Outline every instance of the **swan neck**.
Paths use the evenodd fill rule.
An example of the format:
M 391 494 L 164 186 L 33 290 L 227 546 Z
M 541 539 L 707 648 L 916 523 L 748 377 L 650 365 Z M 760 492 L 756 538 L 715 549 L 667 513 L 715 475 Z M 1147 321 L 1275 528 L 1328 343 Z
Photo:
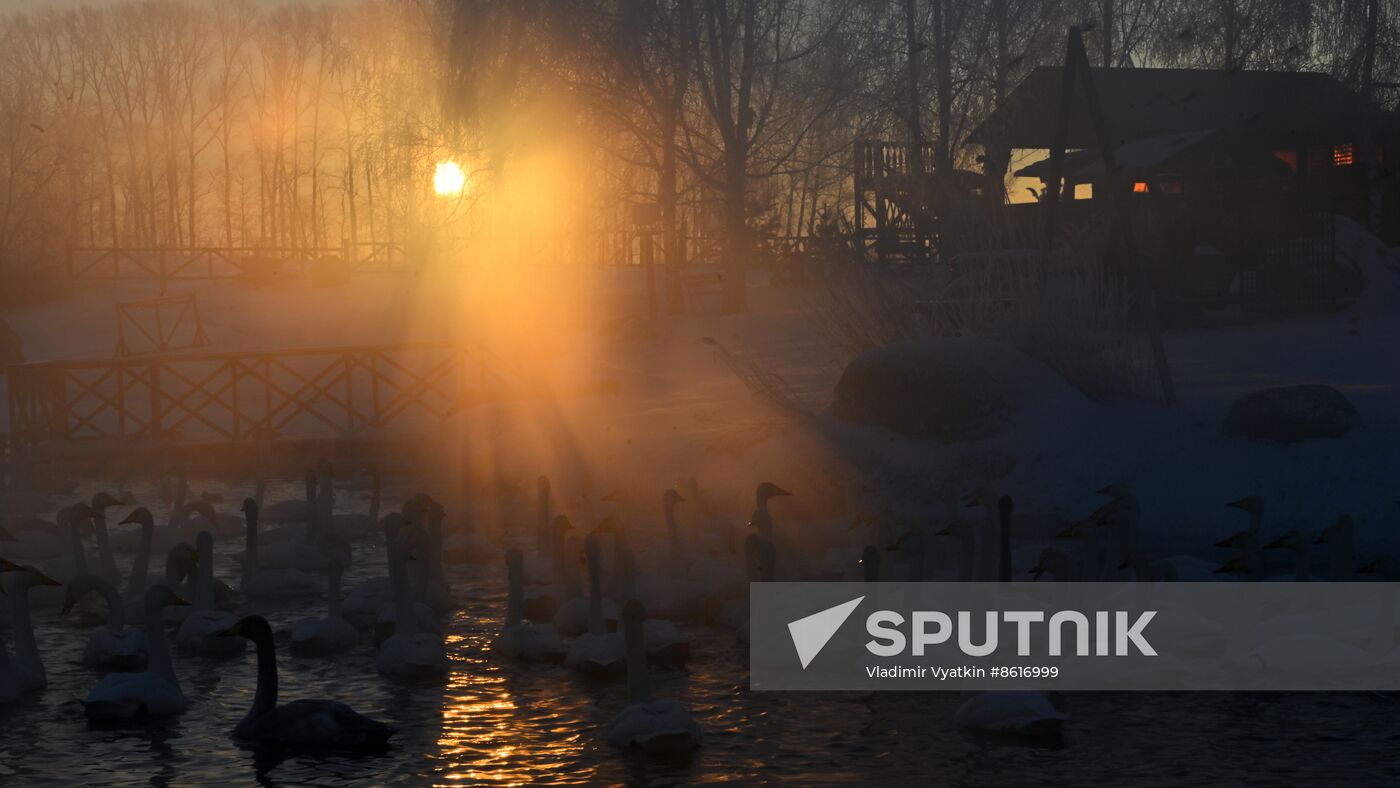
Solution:
M 524 604 L 524 584 L 523 571 L 514 566 L 510 566 L 509 572 L 508 601 L 504 628 L 509 629 L 522 621 Z
M 142 522 L 140 540 L 137 555 L 133 565 L 132 571 L 127 590 L 127 598 L 137 599 L 144 592 L 146 587 L 152 548 L 154 526 L 152 522 Z
M 1011 545 L 1011 524 L 1009 511 L 1000 511 L 999 516 L 999 548 L 998 581 L 1003 582 L 1010 582 L 1012 578 Z
M 177 482 L 177 489 L 174 502 L 169 519 L 169 527 L 174 528 L 181 525 L 180 518 L 184 513 L 184 508 L 186 499 L 187 485 L 185 477 L 180 476 Z
M 82 536 L 80 528 L 80 516 L 69 514 L 69 521 L 70 534 L 75 565 L 78 574 L 88 574 L 88 569 Z
M 121 598 L 115 586 L 110 582 L 99 576 L 89 575 L 74 579 L 70 584 L 70 592 L 80 596 L 88 591 L 94 591 L 102 596 L 108 609 L 107 626 L 113 633 L 120 633 L 125 627 L 125 611 Z
M 20 579 L 10 584 L 9 589 L 12 611 L 14 650 L 16 662 L 38 676 L 43 684 L 47 683 L 31 619 L 29 597 L 29 584 Z
M 105 514 L 100 512 L 93 518 L 96 538 L 103 576 L 114 583 L 120 581 L 120 574 L 115 562 L 114 556 L 110 543 Z
M 213 560 L 212 549 L 206 552 L 202 551 L 197 562 L 196 608 L 202 610 L 211 610 L 215 607 L 213 575 Z
M 327 594 L 328 616 L 332 619 L 342 618 L 342 581 L 343 571 L 338 562 L 333 562 L 328 570 L 327 583 Z
M 273 710 L 276 706 L 278 694 L 278 677 L 274 642 L 269 632 L 257 632 L 253 638 L 255 643 L 257 658 L 257 682 L 253 705 L 245 720 L 254 719 Z
M 398 545 L 392 560 L 397 564 L 397 571 L 391 579 L 394 587 L 396 617 L 395 626 L 395 634 L 411 635 L 417 634 L 416 619 L 416 607 L 413 595 L 413 585 L 410 572 L 405 564 L 406 558 L 403 545 Z
M 245 557 L 243 567 L 245 581 L 257 573 L 259 560 L 259 549 L 258 516 L 255 511 L 251 510 L 245 513 Z
M 626 657 L 627 700 L 629 705 L 645 703 L 651 700 L 651 696 L 643 630 L 643 622 L 639 620 L 623 621 Z
M 601 586 L 601 575 L 598 551 L 590 550 L 588 556 L 589 604 L 588 623 L 588 630 L 590 634 L 599 635 L 604 634 L 605 628 L 603 610 L 603 602 Z

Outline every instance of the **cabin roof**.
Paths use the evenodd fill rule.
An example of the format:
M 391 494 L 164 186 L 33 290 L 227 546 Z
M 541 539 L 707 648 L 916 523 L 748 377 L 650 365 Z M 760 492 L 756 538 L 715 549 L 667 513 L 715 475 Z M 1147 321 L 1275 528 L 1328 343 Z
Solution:
M 1272 145 L 1288 142 L 1323 144 L 1351 140 L 1359 131 L 1365 105 L 1359 96 L 1328 75 L 1308 72 L 1226 71 L 1191 69 L 1093 68 L 1092 73 L 1110 133 L 1120 145 L 1129 140 L 1211 129 L 1255 130 Z M 1048 148 L 1053 146 L 1061 93 L 1062 68 L 1058 66 L 1038 66 L 968 138 L 978 144 L 1002 137 L 1012 148 Z M 1068 148 L 1090 148 L 1098 145 L 1081 86 L 1075 83 L 1066 143 Z M 1373 122 L 1393 129 L 1393 115 L 1373 108 Z

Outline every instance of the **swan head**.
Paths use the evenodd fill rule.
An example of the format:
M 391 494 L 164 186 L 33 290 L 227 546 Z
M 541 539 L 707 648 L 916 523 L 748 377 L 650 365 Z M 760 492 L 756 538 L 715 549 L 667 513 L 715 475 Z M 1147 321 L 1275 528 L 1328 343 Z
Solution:
M 986 487 L 980 487 L 963 495 L 961 499 L 964 508 L 970 508 L 985 507 L 990 509 L 998 505 L 998 497 L 995 491 Z
M 243 617 L 226 629 L 216 633 L 220 637 L 243 637 L 251 640 L 272 639 L 272 631 L 270 625 L 264 617 L 255 614 Z
M 102 516 L 99 512 L 91 506 L 85 503 L 80 502 L 69 508 L 69 516 L 84 519 L 90 519 Z
M 771 482 L 766 481 L 759 484 L 756 490 L 756 496 L 757 502 L 761 505 L 773 498 L 778 497 L 792 496 L 793 494 Z
M 1099 495 L 1105 495 L 1115 499 L 1131 497 L 1132 495 L 1131 491 L 1125 482 L 1120 481 L 1108 484 L 1095 492 Z
M 1028 570 L 1028 574 L 1034 579 L 1038 579 L 1047 572 L 1055 573 L 1059 567 L 1063 566 L 1066 557 L 1058 550 L 1046 547 L 1042 549 L 1036 564 Z
M 1382 556 L 1363 565 L 1356 570 L 1358 574 L 1377 574 L 1389 581 L 1393 581 L 1400 577 L 1400 563 L 1390 556 Z
M 1093 528 L 1095 524 L 1090 520 L 1079 520 L 1068 523 L 1062 530 L 1056 534 L 1056 538 L 1065 539 L 1071 539 L 1075 538 L 1086 539 L 1096 536 Z
M 91 500 L 90 507 L 99 512 L 105 512 L 106 509 L 115 506 L 122 505 L 122 501 L 106 491 L 96 493 Z
M 1214 547 L 1230 548 L 1241 550 L 1249 550 L 1257 548 L 1258 544 L 1257 537 L 1251 532 L 1247 531 L 1241 531 L 1215 543 Z
M 259 510 L 256 500 L 253 498 L 249 497 L 244 499 L 240 507 L 240 511 L 246 515 L 255 516 L 258 514 Z
M 0 572 L 14 572 L 21 571 L 22 567 L 4 558 L 0 557 Z
M 18 577 L 18 588 L 26 588 L 40 586 L 58 587 L 63 584 L 52 578 L 38 568 L 31 565 L 16 566 L 12 564 L 8 564 L 16 568 L 0 570 L 13 573 Z
M 972 536 L 971 524 L 966 521 L 958 519 L 951 522 L 937 532 L 937 536 L 964 538 L 968 538 Z
M 119 524 L 137 524 L 148 527 L 154 527 L 154 519 L 152 514 L 148 508 L 144 507 L 138 507 L 130 512 Z
M 1307 544 L 1301 533 L 1295 529 L 1289 531 L 1267 544 L 1263 546 L 1263 549 L 1292 549 L 1296 550 L 1301 549 Z
M 669 488 L 664 491 L 662 498 L 663 506 L 669 509 L 673 509 L 677 504 L 687 501 L 675 488 Z
M 155 605 L 161 608 L 172 606 L 189 606 L 189 602 L 181 597 L 165 584 L 156 584 L 148 587 L 145 593 L 144 598 L 147 605 Z
M 61 616 L 68 616 L 82 598 L 92 587 L 91 583 L 95 578 L 89 575 L 72 578 L 67 586 L 60 612 Z
M 1263 513 L 1264 505 L 1263 497 L 1256 495 L 1251 495 L 1226 503 L 1225 506 L 1242 510 L 1252 515 L 1259 515 Z
M 1213 574 L 1248 574 L 1250 567 L 1242 557 L 1235 557 L 1225 562 L 1213 571 Z
M 194 546 L 186 542 L 179 542 L 171 547 L 168 554 L 169 559 L 182 566 L 187 566 L 194 563 L 198 560 L 198 552 Z
M 218 521 L 217 514 L 210 502 L 202 500 L 195 500 L 185 505 L 185 516 L 187 521 L 190 513 L 195 513 L 199 515 L 210 528 L 217 526 Z
M 1317 538 L 1314 543 L 1318 545 L 1335 542 L 1350 538 L 1353 528 L 1353 521 L 1350 515 L 1342 513 L 1334 523 L 1326 528 Z
M 596 565 L 600 557 L 601 551 L 601 544 L 596 531 L 590 533 L 585 536 L 583 545 L 582 558 L 587 561 L 590 565 Z
M 561 514 L 553 517 L 551 521 L 552 528 L 556 533 L 564 534 L 575 529 L 571 521 L 567 516 Z
M 589 532 L 588 536 L 593 537 L 600 534 L 609 534 L 618 537 L 621 533 L 621 526 L 619 521 L 615 517 L 609 516 L 602 519 L 594 529 Z

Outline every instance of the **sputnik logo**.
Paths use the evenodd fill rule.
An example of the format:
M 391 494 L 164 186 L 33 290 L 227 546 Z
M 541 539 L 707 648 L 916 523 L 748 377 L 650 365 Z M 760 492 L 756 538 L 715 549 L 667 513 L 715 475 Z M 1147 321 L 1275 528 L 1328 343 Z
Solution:
M 804 671 L 863 600 L 863 596 L 788 623 L 788 627 Z

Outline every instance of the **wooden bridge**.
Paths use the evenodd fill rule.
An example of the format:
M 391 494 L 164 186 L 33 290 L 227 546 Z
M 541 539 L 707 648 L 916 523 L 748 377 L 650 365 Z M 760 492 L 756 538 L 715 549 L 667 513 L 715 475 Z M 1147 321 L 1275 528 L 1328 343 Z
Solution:
M 103 441 L 124 444 L 157 444 L 356 436 L 386 431 L 428 433 L 468 406 L 519 394 L 520 384 L 502 361 L 484 349 L 443 343 L 306 349 L 265 352 L 220 352 L 18 364 L 9 368 L 10 441 L 17 449 L 64 441 Z

